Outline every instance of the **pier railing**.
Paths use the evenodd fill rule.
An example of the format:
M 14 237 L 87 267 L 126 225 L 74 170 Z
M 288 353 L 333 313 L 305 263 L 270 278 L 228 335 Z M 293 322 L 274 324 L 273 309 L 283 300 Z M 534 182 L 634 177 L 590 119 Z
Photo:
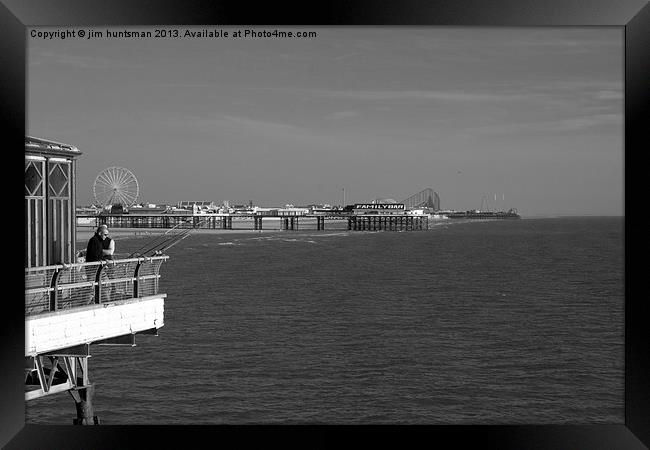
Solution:
M 27 316 L 45 312 L 63 310 L 83 306 L 154 295 L 158 293 L 160 265 L 170 257 L 164 255 L 158 256 L 85 263 L 79 263 L 29 268 L 25 269 L 25 312 Z

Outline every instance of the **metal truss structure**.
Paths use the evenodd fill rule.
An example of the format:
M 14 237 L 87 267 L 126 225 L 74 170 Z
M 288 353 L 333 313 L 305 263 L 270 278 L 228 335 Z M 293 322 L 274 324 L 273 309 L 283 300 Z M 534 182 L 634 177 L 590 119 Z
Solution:
M 438 193 L 433 191 L 431 188 L 427 188 L 409 197 L 402 202 L 407 209 L 423 208 L 422 207 L 430 208 L 434 210 L 440 210 L 440 199 Z
M 77 411 L 77 418 L 73 419 L 73 423 L 82 425 L 93 424 L 99 424 L 98 417 L 93 415 L 92 398 L 94 387 L 89 379 L 88 364 L 88 358 L 90 357 L 89 344 L 84 345 L 26 358 L 27 367 L 25 367 L 25 399 L 29 400 L 55 394 L 61 392 L 68 391 L 74 400 Z

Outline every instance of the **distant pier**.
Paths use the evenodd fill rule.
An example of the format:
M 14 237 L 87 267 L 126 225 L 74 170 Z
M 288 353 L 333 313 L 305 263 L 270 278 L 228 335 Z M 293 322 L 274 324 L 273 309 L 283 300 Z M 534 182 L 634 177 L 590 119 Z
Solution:
M 234 215 L 222 214 L 149 214 L 145 215 L 129 214 L 114 214 L 84 215 L 78 214 L 77 218 L 88 226 L 96 227 L 101 224 L 105 224 L 112 228 L 142 228 L 161 229 L 182 228 L 224 230 L 286 230 L 290 231 L 301 230 L 315 230 L 320 231 L 326 229 L 326 222 L 336 222 L 340 224 L 346 224 L 345 229 L 352 231 L 420 231 L 428 229 L 428 215 L 398 214 L 385 214 L 309 215 L 269 216 L 252 214 L 248 215 L 238 214 Z

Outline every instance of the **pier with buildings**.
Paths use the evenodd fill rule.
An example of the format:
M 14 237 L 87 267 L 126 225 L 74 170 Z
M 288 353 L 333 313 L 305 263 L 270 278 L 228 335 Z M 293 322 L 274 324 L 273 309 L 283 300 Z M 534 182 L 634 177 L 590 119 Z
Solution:
M 72 423 L 83 425 L 100 423 L 93 409 L 93 387 L 89 359 L 94 345 L 108 345 L 128 348 L 135 345 L 137 335 L 156 334 L 164 324 L 164 302 L 167 295 L 159 291 L 160 266 L 169 258 L 165 255 L 84 263 L 76 251 L 76 160 L 81 154 L 76 147 L 48 140 L 25 137 L 25 202 L 26 216 L 25 239 L 25 395 L 26 401 L 67 391 L 74 401 L 77 413 Z
M 222 205 L 217 205 L 212 202 L 201 201 L 191 202 L 187 201 L 179 202 L 175 207 L 152 205 L 135 205 L 129 209 L 108 207 L 103 209 L 81 208 L 76 212 L 80 226 L 95 227 L 103 223 L 113 228 L 160 228 L 164 229 L 181 228 L 232 230 L 307 230 L 346 229 L 352 231 L 406 231 L 427 230 L 433 213 L 439 206 L 439 196 L 430 187 L 399 203 L 391 199 L 377 199 L 368 203 L 334 207 L 327 205 L 309 205 L 305 207 L 295 207 L 289 204 L 282 207 L 262 207 L 250 205 L 229 205 L 227 201 Z
M 358 203 L 342 206 L 319 205 L 271 207 L 254 206 L 252 201 L 245 205 L 231 205 L 226 201 L 219 205 L 209 201 L 182 201 L 173 206 L 149 204 L 135 204 L 125 208 L 121 205 L 111 205 L 77 208 L 78 226 L 95 227 L 103 223 L 112 228 L 188 229 L 227 230 L 280 230 L 284 231 L 307 230 L 391 231 L 420 231 L 429 229 L 431 221 L 450 219 L 506 219 L 519 218 L 516 210 L 502 211 L 476 210 L 467 211 L 441 210 L 439 194 L 429 187 L 400 202 L 390 199 L 376 199 L 366 203 Z
M 172 213 L 151 215 L 119 214 L 79 215 L 79 219 L 88 227 L 95 227 L 101 224 L 105 224 L 112 228 L 139 228 L 162 229 L 182 228 L 222 230 L 282 230 L 286 231 L 309 230 L 344 229 L 355 231 L 408 231 L 427 230 L 429 226 L 429 217 L 425 214 L 410 214 L 403 212 L 392 214 L 348 214 L 340 213 L 325 215 L 307 214 L 284 216 L 269 216 L 254 214 L 239 214 L 233 215 L 223 214 L 177 215 Z

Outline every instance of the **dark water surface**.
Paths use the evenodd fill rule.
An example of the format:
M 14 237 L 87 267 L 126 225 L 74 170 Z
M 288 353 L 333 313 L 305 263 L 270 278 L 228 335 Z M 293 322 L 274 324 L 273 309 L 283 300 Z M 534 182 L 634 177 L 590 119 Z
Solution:
M 90 380 L 96 384 L 95 412 L 105 424 L 342 423 L 508 424 L 513 423 L 624 423 L 624 313 L 623 218 L 560 218 L 436 225 L 428 232 L 381 232 L 301 231 L 259 234 L 192 235 L 170 250 L 170 260 L 162 266 L 161 292 L 166 292 L 165 323 L 158 336 L 138 336 L 136 347 L 92 347 Z M 68 394 L 59 394 L 26 403 L 27 423 L 73 423 L 74 403 Z M 142 239 L 118 239 L 118 251 L 126 252 L 142 247 Z

